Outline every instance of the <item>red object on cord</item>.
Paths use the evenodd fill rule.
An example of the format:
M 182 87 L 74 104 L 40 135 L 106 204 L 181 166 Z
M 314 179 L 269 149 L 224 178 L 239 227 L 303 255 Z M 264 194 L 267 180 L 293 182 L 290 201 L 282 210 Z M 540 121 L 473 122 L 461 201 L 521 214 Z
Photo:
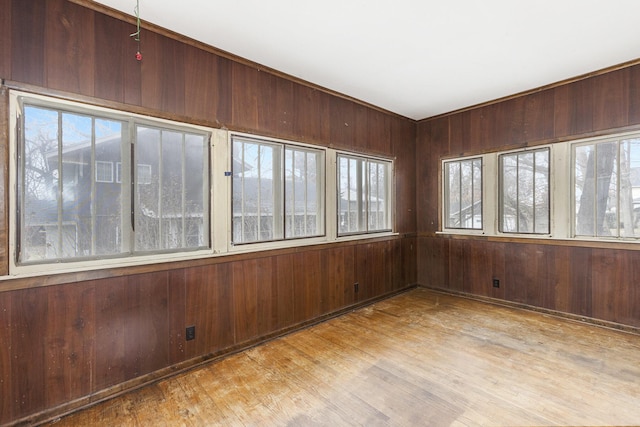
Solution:
M 141 61 L 142 59 L 142 54 L 138 51 L 135 56 L 136 60 Z

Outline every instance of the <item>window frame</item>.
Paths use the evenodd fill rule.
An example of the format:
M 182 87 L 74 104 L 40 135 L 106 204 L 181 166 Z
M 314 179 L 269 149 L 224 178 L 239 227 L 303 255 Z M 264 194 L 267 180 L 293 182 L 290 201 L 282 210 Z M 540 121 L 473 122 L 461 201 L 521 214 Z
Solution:
M 369 235 L 369 236 L 389 233 L 393 233 L 395 226 L 395 216 L 394 183 L 395 179 L 394 160 L 344 151 L 336 151 L 336 172 L 335 176 L 336 186 L 336 234 L 337 238 L 345 239 Z M 362 218 L 366 226 L 364 230 L 341 232 L 339 224 L 341 220 L 340 201 L 341 203 L 340 172 L 340 168 L 339 164 L 341 158 L 364 162 L 365 177 L 370 177 L 369 163 L 385 164 L 387 176 L 385 180 L 386 186 L 385 192 L 386 206 L 385 212 L 387 220 L 386 222 L 387 228 L 369 230 L 370 201 L 370 183 L 368 179 L 364 184 L 363 191 L 364 202 L 362 206 L 366 205 L 366 212 L 357 212 L 358 217 L 362 216 Z
M 498 203 L 497 208 L 498 226 L 497 230 L 500 234 L 511 235 L 530 235 L 547 236 L 551 234 L 551 208 L 552 198 L 551 173 L 553 166 L 550 147 L 544 146 L 497 153 L 498 195 Z M 534 200 L 533 211 L 534 209 L 534 218 L 533 231 L 505 231 L 503 218 L 505 214 L 504 189 L 505 182 L 504 171 L 504 158 L 509 157 L 516 156 L 517 160 L 516 171 L 518 177 L 520 173 L 520 155 L 532 154 L 534 167 L 536 164 L 536 154 L 545 151 L 548 153 L 547 160 L 548 164 L 547 183 L 547 197 L 548 201 L 547 212 L 548 226 L 546 232 L 536 232 L 535 213 L 535 193 L 536 171 L 533 172 L 533 185 L 534 191 L 532 196 Z M 515 184 L 519 187 L 520 181 Z M 517 208 L 519 210 L 519 202 Z
M 318 239 L 327 240 L 327 230 L 326 226 L 327 220 L 326 199 L 327 149 L 322 147 L 284 140 L 257 136 L 232 131 L 229 135 L 229 161 L 233 162 L 233 142 L 252 143 L 262 146 L 268 146 L 279 151 L 277 166 L 279 166 L 279 170 L 272 173 L 272 177 L 278 177 L 279 182 L 272 185 L 272 192 L 274 233 L 278 232 L 282 235 L 274 238 L 273 234 L 271 239 L 260 239 L 258 230 L 258 239 L 249 241 L 235 241 L 234 236 L 234 214 L 233 163 L 230 168 L 231 173 L 230 186 L 230 220 L 229 227 L 231 236 L 229 243 L 231 248 L 240 247 L 248 245 L 259 247 L 278 245 L 278 242 L 309 240 L 314 241 Z M 318 165 L 321 170 L 316 173 L 321 176 L 317 182 L 316 194 L 317 212 L 320 218 L 316 221 L 319 233 L 315 234 L 302 236 L 287 236 L 287 179 L 286 175 L 287 167 L 286 163 L 287 155 L 287 150 L 310 152 L 315 152 L 318 157 Z M 276 223 L 276 216 L 282 220 Z
M 72 271 L 83 271 L 124 266 L 150 264 L 212 255 L 213 251 L 211 247 L 188 248 L 181 248 L 174 250 L 146 251 L 135 251 L 125 242 L 123 251 L 113 254 L 23 261 L 18 261 L 20 222 L 21 209 L 17 208 L 21 202 L 18 193 L 18 172 L 23 168 L 19 165 L 23 141 L 18 141 L 24 134 L 23 124 L 24 110 L 26 105 L 38 108 L 49 109 L 58 113 L 68 113 L 89 116 L 98 119 L 112 120 L 130 124 L 127 130 L 129 139 L 121 144 L 134 144 L 131 123 L 148 124 L 182 132 L 198 134 L 205 137 L 205 143 L 210 157 L 212 155 L 211 142 L 213 129 L 200 126 L 126 112 L 79 102 L 15 90 L 10 90 L 10 115 L 12 124 L 9 130 L 11 143 L 10 147 L 9 178 L 11 188 L 16 190 L 10 192 L 9 202 L 10 206 L 9 221 L 9 277 L 22 276 L 37 276 L 42 274 L 61 273 Z M 206 184 L 204 213 L 207 217 L 205 230 L 205 241 L 212 242 L 211 223 L 211 168 L 207 159 Z M 127 171 L 130 167 L 130 159 L 127 152 L 127 158 L 112 163 L 112 184 L 117 182 L 117 163 L 122 163 L 120 167 Z M 133 194 L 129 188 L 132 184 L 129 177 L 120 176 L 122 188 L 126 187 L 127 194 Z M 130 211 L 129 203 L 125 200 L 120 205 L 123 209 L 123 214 Z M 127 232 L 126 236 L 136 236 Z M 123 239 L 130 239 L 123 235 Z M 93 174 L 97 173 L 96 167 Z M 93 180 L 98 183 L 102 181 Z
M 442 165 L 442 173 L 441 177 L 443 185 L 442 188 L 442 224 L 443 230 L 447 230 L 476 233 L 484 231 L 485 205 L 484 197 L 485 191 L 485 179 L 484 175 L 485 165 L 485 158 L 482 156 L 471 156 L 469 157 L 443 160 Z M 473 161 L 480 160 L 480 220 L 480 227 L 453 227 L 447 225 L 447 218 L 450 212 L 449 207 L 450 198 L 446 196 L 450 194 L 448 190 L 449 188 L 448 183 L 450 183 L 447 172 L 447 166 L 456 163 L 460 164 L 464 162 L 471 162 L 472 172 L 472 181 L 473 183 Z M 475 196 L 472 196 L 472 204 L 475 205 Z M 473 193 L 475 188 L 472 183 L 471 192 Z M 462 181 L 460 186 L 462 189 Z M 462 190 L 460 195 L 462 198 Z

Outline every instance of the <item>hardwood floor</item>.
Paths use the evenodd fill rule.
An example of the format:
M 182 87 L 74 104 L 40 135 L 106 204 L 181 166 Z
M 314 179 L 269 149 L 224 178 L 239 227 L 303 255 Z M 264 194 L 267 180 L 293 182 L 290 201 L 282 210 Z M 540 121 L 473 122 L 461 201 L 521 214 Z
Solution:
M 100 404 L 57 421 L 56 426 L 120 425 L 145 426 L 261 425 L 292 426 L 351 425 L 374 426 L 458 425 L 463 426 L 488 425 L 640 425 L 640 336 L 528 311 L 499 306 L 418 288 L 359 310 Z

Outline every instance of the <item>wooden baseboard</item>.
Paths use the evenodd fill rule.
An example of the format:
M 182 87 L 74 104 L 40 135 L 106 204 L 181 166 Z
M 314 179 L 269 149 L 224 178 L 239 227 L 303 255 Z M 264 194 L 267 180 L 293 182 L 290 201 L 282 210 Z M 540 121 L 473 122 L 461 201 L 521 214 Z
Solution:
M 607 328 L 640 335 L 640 327 L 633 326 L 570 313 L 559 311 L 512 301 L 505 300 L 453 290 L 423 285 L 417 285 L 419 287 L 446 294 L 453 295 L 475 300 L 512 308 L 517 308 L 537 312 L 562 318 L 575 321 L 581 323 L 586 323 L 601 327 Z

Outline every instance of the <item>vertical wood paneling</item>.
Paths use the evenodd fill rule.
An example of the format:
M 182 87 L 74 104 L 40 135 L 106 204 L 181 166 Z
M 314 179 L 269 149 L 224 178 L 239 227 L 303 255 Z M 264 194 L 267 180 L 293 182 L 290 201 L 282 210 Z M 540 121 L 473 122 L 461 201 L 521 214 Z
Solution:
M 604 318 L 621 323 L 635 325 L 640 325 L 640 319 L 632 317 L 638 312 L 637 308 L 638 302 L 637 282 L 633 280 L 636 275 L 634 271 L 638 261 L 637 252 L 616 250 L 593 249 L 592 299 L 593 316 L 597 318 Z
M 11 346 L 12 390 L 9 394 L 13 408 L 13 415 L 18 416 L 37 412 L 45 408 L 46 368 L 48 364 L 46 358 L 46 337 L 48 322 L 48 290 L 36 289 L 24 290 L 12 293 L 11 309 Z
M 586 79 L 567 85 L 560 86 L 554 89 L 555 93 L 554 100 L 555 119 L 554 132 L 556 137 L 564 137 L 572 135 L 578 135 L 593 131 L 594 102 L 593 79 Z
M 278 290 L 276 285 L 277 275 L 276 271 L 274 267 L 275 261 L 273 257 L 263 257 L 256 260 L 257 308 L 257 336 L 263 336 L 267 334 L 280 329 L 278 323 L 278 309 L 279 299 Z
M 175 364 L 185 360 L 186 356 L 185 351 L 186 305 L 185 273 L 184 269 L 173 270 L 168 272 L 168 301 L 167 312 L 169 332 L 168 339 L 168 354 L 169 364 Z
M 417 283 L 417 265 L 416 261 L 417 251 L 417 240 L 414 236 L 410 238 L 406 238 L 402 240 L 402 269 L 403 275 L 402 282 L 402 286 L 412 285 Z
M 353 282 L 355 284 L 354 256 L 354 246 L 348 246 L 335 249 L 329 250 L 327 254 L 327 283 L 328 297 L 327 310 L 334 311 L 353 304 L 354 300 Z
M 185 46 L 185 63 L 190 65 L 184 68 L 185 78 L 185 114 L 189 117 L 207 119 L 214 122 L 219 116 L 219 107 L 227 109 L 223 106 L 229 102 L 222 97 L 226 96 L 226 91 L 219 89 L 223 83 L 220 78 L 218 66 L 219 62 L 217 56 L 191 46 Z
M 448 259 L 446 263 L 447 272 L 446 281 L 446 288 L 454 290 L 461 291 L 465 290 L 466 277 L 465 276 L 465 249 L 466 245 L 464 240 L 450 239 L 444 244 L 448 246 Z
M 121 278 L 100 280 L 95 282 L 96 296 L 96 335 L 95 346 L 96 350 L 95 365 L 95 388 L 99 390 L 126 380 L 126 330 L 129 326 L 129 303 L 126 292 L 128 281 L 126 277 Z
M 417 205 L 417 221 L 418 231 L 431 233 L 438 230 L 438 204 L 439 186 L 440 154 L 439 150 L 442 144 L 448 144 L 449 136 L 449 119 L 445 117 L 427 122 L 420 123 L 418 130 L 418 141 L 416 145 L 416 171 L 417 183 L 416 200 L 421 202 Z
M 294 323 L 300 323 L 309 320 L 320 315 L 320 308 L 322 304 L 321 297 L 321 289 L 326 281 L 326 271 L 322 269 L 321 251 L 313 250 L 302 253 L 298 253 L 293 256 L 294 264 L 293 272 L 294 300 Z
M 330 112 L 330 96 L 327 94 L 316 89 L 299 84 L 295 84 L 293 100 L 294 108 L 292 112 L 293 117 L 293 134 L 295 139 L 302 139 L 308 142 L 325 144 L 331 141 Z
M 350 148 L 354 149 L 358 146 L 354 144 L 355 130 L 355 123 L 354 104 L 342 98 L 336 97 L 332 97 L 330 103 L 330 142 L 333 147 L 345 149 Z
M 45 70 L 47 87 L 90 96 L 94 96 L 94 68 L 95 64 L 94 21 L 95 12 L 64 0 L 47 0 L 47 18 L 45 28 Z
M 94 20 L 95 24 L 95 45 L 92 50 L 95 58 L 94 76 L 94 92 L 96 97 L 121 103 L 125 102 L 125 92 L 128 83 L 125 76 L 125 62 L 136 61 L 134 57 L 134 48 L 130 43 L 131 39 L 127 31 L 132 28 L 121 21 L 102 14 L 95 14 Z
M 46 339 L 44 343 L 45 351 L 45 361 L 47 368 L 44 382 L 46 405 L 50 407 L 83 395 L 88 395 L 94 390 L 93 377 L 95 354 L 95 315 L 96 311 L 95 302 L 95 289 L 92 283 L 84 284 L 52 287 L 48 289 L 48 303 Z
M 176 41 L 151 32 L 145 32 L 143 51 L 141 84 L 142 90 L 142 105 L 153 109 L 180 115 L 185 115 L 185 45 Z
M 253 259 L 240 262 L 232 262 L 233 280 L 234 308 L 234 316 L 236 336 L 236 343 L 248 341 L 256 337 L 258 333 L 258 317 L 257 313 L 258 293 L 257 260 Z
M 449 118 L 450 136 L 448 140 L 448 145 L 438 145 L 437 149 L 442 155 L 458 156 L 463 155 L 464 152 L 468 150 L 476 136 L 471 134 L 471 112 L 469 111 L 468 111 L 453 115 Z
M 484 141 L 483 148 L 491 148 L 496 144 L 505 145 L 516 144 L 520 144 L 526 140 L 524 132 L 525 114 L 525 99 L 522 97 L 518 97 L 496 104 L 493 108 L 495 116 L 493 130 L 489 136 L 488 140 Z
M 45 66 L 44 43 L 47 2 L 42 1 L 38 2 L 19 0 L 13 0 L 11 7 L 11 79 L 18 81 L 40 86 L 45 83 L 44 74 Z
M 444 288 L 448 288 L 449 272 L 449 268 L 448 264 L 449 256 L 449 245 L 447 239 L 421 237 L 418 239 L 417 258 L 417 279 L 420 284 L 431 287 Z
M 527 142 L 532 141 L 547 140 L 553 138 L 554 134 L 554 90 L 546 90 L 539 92 L 530 94 L 525 97 L 524 112 L 524 137 Z
M 295 283 L 294 282 L 294 257 L 290 254 L 276 256 L 274 261 L 275 265 L 276 284 L 278 297 L 277 316 L 278 322 L 275 330 L 290 326 L 295 323 L 294 306 Z
M 396 158 L 395 167 L 395 220 L 396 230 L 400 233 L 413 233 L 416 229 L 416 176 L 415 172 L 416 158 L 416 136 L 415 127 L 412 122 L 398 118 L 391 119 L 391 135 L 393 154 Z
M 12 300 L 14 292 L 4 292 L 0 294 L 0 396 L 4 396 L 0 401 L 0 424 L 8 423 L 13 417 L 13 410 L 14 398 L 8 397 L 14 395 L 12 384 L 12 374 L 13 370 L 12 361 Z
M 508 281 L 507 277 L 508 265 L 506 259 L 506 255 L 508 246 L 502 243 L 496 242 L 487 242 L 486 246 L 479 242 L 472 242 L 476 244 L 469 244 L 465 245 L 465 290 L 470 288 L 470 292 L 492 297 L 497 298 L 505 298 L 506 290 L 505 281 Z M 494 288 L 492 283 L 494 278 L 500 279 L 501 284 L 500 288 Z M 475 270 L 476 277 L 471 276 Z M 511 286 L 517 286 L 513 284 Z
M 362 152 L 366 152 L 370 144 L 369 137 L 368 127 L 369 109 L 360 104 L 353 104 L 353 119 L 351 124 L 354 134 L 353 139 L 349 144 L 351 149 Z
M 258 129 L 258 75 L 258 71 L 241 64 L 233 62 L 231 67 L 232 95 L 232 112 L 231 121 L 233 125 L 245 130 Z
M 629 82 L 630 70 L 626 68 L 598 76 L 593 78 L 594 98 L 594 130 L 600 130 L 625 126 L 628 124 L 629 103 Z
M 168 272 L 158 272 L 129 277 L 126 293 L 129 305 L 127 314 L 128 320 L 125 334 L 126 344 L 126 367 L 125 371 L 128 379 L 152 372 L 168 365 L 168 345 L 169 329 L 167 313 L 168 295 Z
M 196 325 L 196 339 L 185 343 L 186 359 L 200 355 L 206 355 L 233 345 L 235 341 L 235 336 L 233 278 L 233 272 L 230 264 L 227 263 L 188 269 L 185 274 L 186 298 L 186 326 Z
M 12 37 L 11 38 L 12 30 L 11 19 L 12 15 L 11 8 L 12 4 L 12 0 L 0 0 L 0 8 L 3 12 L 0 16 L 0 78 L 11 79 L 11 61 L 12 57 L 11 53 Z M 0 416 L 0 422 L 2 422 L 1 414 Z

